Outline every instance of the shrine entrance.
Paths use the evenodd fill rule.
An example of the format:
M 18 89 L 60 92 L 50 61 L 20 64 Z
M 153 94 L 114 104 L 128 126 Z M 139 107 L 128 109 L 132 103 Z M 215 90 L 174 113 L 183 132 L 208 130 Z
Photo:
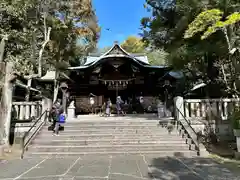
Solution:
M 116 103 L 116 99 L 119 95 L 123 101 L 127 103 L 128 103 L 130 98 L 132 98 L 132 93 L 129 88 L 133 83 L 134 78 L 131 79 L 121 80 L 101 80 L 105 85 L 106 86 L 106 90 L 105 95 L 104 93 L 105 98 L 110 98 L 112 103 L 114 104 Z

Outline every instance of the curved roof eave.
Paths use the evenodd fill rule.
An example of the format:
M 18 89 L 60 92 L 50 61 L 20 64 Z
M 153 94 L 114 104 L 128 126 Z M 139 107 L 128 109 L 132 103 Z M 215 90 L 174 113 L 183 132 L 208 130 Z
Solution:
M 127 55 L 118 54 L 114 55 L 107 55 L 102 57 L 101 55 L 97 60 L 93 62 L 88 65 L 79 66 L 75 67 L 69 67 L 66 69 L 71 70 L 75 70 L 86 69 L 91 67 L 97 64 L 98 62 L 99 64 L 101 60 L 109 58 L 120 57 L 132 59 L 132 60 L 141 66 L 145 67 L 146 65 L 149 66 L 149 64 L 145 63 L 145 65 L 142 61 L 141 63 L 135 58 Z
M 160 69 L 171 68 L 168 66 L 152 66 L 147 62 L 141 61 L 137 56 L 135 57 L 129 53 L 124 50 L 120 45 L 116 44 L 113 47 L 105 53 L 99 57 L 98 57 L 93 61 L 87 64 L 85 64 L 81 66 L 73 67 L 69 67 L 68 70 L 77 70 L 86 69 L 91 67 L 95 65 L 100 63 L 103 60 L 109 58 L 113 58 L 117 57 L 128 58 L 135 62 L 136 64 L 140 65 L 140 66 L 145 68 Z M 115 47 L 121 51 L 121 54 L 110 54 L 114 49 Z

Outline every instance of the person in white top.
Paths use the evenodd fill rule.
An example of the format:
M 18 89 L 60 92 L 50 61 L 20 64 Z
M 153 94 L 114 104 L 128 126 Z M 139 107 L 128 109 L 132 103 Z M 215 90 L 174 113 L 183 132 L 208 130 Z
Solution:
M 94 97 L 90 97 L 90 102 L 92 114 L 93 114 L 93 108 L 95 101 L 94 102 Z
M 160 99 L 157 99 L 157 108 L 158 114 L 158 118 L 162 118 L 164 115 L 164 106 Z

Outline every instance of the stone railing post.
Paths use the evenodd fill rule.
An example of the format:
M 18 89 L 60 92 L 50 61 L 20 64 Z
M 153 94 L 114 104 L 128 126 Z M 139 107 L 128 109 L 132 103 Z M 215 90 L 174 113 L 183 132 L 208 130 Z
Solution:
M 174 98 L 174 106 L 175 116 L 176 120 L 184 119 L 183 114 L 184 116 L 184 101 L 183 97 L 178 96 Z
M 36 117 L 36 105 L 32 104 L 31 107 L 31 116 L 30 114 L 31 118 L 33 117 Z
M 43 98 L 42 101 L 42 110 L 41 114 L 45 112 L 46 111 L 50 111 L 51 109 L 52 104 L 52 100 L 47 98 Z M 42 121 L 46 120 L 45 119 L 45 116 L 42 116 Z
M 75 108 L 74 101 L 72 101 L 69 106 L 67 112 L 67 117 L 68 119 L 75 118 Z
M 20 104 L 20 111 L 19 116 L 19 120 L 23 120 L 25 116 L 25 108 L 24 104 Z
M 28 103 L 26 103 L 25 110 L 25 119 L 29 119 L 30 117 L 30 104 Z

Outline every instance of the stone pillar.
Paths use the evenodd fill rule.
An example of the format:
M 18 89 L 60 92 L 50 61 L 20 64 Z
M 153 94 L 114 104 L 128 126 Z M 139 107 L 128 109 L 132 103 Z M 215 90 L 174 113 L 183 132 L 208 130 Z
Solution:
M 47 98 L 43 98 L 42 101 L 42 110 L 41 114 L 45 112 L 45 111 L 49 111 L 48 112 L 51 110 L 52 104 L 52 100 Z M 46 116 L 42 116 L 42 121 L 44 121 Z
M 68 119 L 75 118 L 75 108 L 74 101 L 72 101 L 69 106 L 67 112 L 67 117 Z
M 31 117 L 30 114 L 30 104 L 28 103 L 26 103 L 25 108 L 25 119 L 29 119 Z
M 20 104 L 20 111 L 19 116 L 19 120 L 23 120 L 25 117 L 25 105 L 24 104 Z
M 179 96 L 178 96 L 174 98 L 174 110 L 176 119 L 179 120 L 185 118 L 183 117 L 184 115 L 184 101 L 183 97 Z

